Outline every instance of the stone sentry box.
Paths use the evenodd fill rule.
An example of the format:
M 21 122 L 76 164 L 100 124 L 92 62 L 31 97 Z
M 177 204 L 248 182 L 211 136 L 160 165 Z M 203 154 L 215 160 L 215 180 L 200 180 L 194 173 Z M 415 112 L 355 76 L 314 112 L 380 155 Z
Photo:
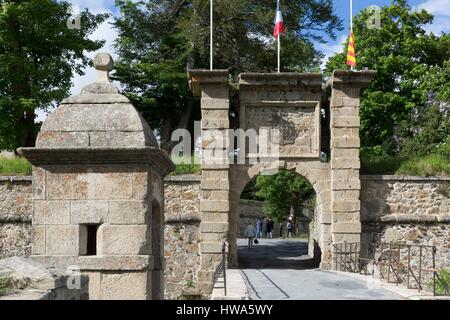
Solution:
M 168 156 L 159 148 L 151 129 L 126 97 L 120 94 L 118 90 L 109 80 L 108 73 L 113 67 L 113 60 L 109 54 L 98 54 L 93 61 L 99 75 L 98 80 L 84 88 L 80 95 L 69 97 L 47 118 L 38 135 L 35 148 L 22 148 L 18 151 L 33 164 L 33 218 L 32 257 L 49 265 L 67 268 L 79 268 L 81 273 L 89 276 L 89 299 L 162 299 L 164 291 L 163 274 L 164 267 L 163 226 L 163 215 L 164 191 L 163 178 L 175 167 Z

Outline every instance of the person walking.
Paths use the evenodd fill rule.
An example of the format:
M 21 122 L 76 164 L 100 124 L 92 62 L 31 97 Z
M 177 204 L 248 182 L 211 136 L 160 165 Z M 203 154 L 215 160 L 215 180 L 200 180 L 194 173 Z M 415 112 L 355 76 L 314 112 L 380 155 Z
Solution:
M 262 219 L 258 217 L 257 221 L 256 222 L 256 236 L 259 240 L 262 237 L 263 223 Z
M 274 226 L 274 223 L 270 216 L 267 222 L 267 232 L 270 239 L 274 238 L 273 237 L 273 234 L 272 234 Z
M 294 226 L 293 222 L 291 218 L 290 217 L 287 224 L 288 238 L 292 238 L 293 234 Z
M 267 237 L 267 219 L 264 218 L 263 222 L 262 233 L 264 239 L 268 238 Z
M 245 237 L 248 238 L 248 248 L 251 248 L 253 245 L 254 238 L 256 237 L 256 230 L 254 225 L 253 224 L 249 224 L 246 228 L 245 233 Z

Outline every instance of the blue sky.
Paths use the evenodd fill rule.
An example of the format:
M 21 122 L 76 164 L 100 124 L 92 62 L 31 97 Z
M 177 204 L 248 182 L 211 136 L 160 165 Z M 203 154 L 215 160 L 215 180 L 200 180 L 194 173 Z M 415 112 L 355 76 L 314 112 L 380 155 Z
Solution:
M 414 8 L 423 8 L 435 15 L 435 20 L 432 26 L 427 27 L 427 31 L 432 31 L 439 34 L 441 31 L 450 32 L 450 0 L 409 0 L 408 3 Z M 325 54 L 326 59 L 333 54 L 342 50 L 342 44 L 348 35 L 349 15 L 349 0 L 333 0 L 336 14 L 343 19 L 346 29 L 338 33 L 336 41 L 328 38 L 326 44 L 318 44 L 318 48 Z M 93 13 L 106 12 L 110 12 L 115 16 L 118 12 L 114 5 L 114 0 L 65 0 L 72 3 L 75 11 L 81 8 L 89 8 Z M 94 33 L 91 37 L 93 39 L 102 39 L 106 40 L 106 44 L 99 52 L 109 52 L 116 58 L 112 45 L 117 35 L 116 31 L 112 28 L 109 22 L 105 22 Z M 73 80 L 72 94 L 78 94 L 83 86 L 94 81 L 96 77 L 95 70 L 87 69 L 84 76 L 76 76 Z M 390 4 L 390 0 L 353 0 L 354 16 L 361 10 L 371 5 L 376 5 L 381 6 Z M 93 59 L 96 53 L 91 53 L 87 55 Z M 276 0 L 274 0 L 274 11 L 276 6 Z

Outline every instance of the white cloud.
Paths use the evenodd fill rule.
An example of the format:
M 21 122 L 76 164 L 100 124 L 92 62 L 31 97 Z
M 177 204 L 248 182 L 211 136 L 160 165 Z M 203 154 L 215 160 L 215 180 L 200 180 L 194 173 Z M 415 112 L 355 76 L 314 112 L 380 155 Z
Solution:
M 450 7 L 448 1 L 449 0 L 428 0 L 423 3 L 420 4 L 416 7 L 419 9 L 423 9 L 435 15 L 450 16 Z
M 87 8 L 92 12 L 110 12 L 115 8 L 114 4 L 114 0 L 94 0 L 96 1 L 88 0 L 72 0 L 68 2 L 70 2 L 74 8 L 83 8 L 81 9 Z
M 338 41 L 335 42 L 330 44 L 331 43 L 325 44 L 320 44 L 318 45 L 319 49 L 324 55 L 321 66 L 321 69 L 324 70 L 327 62 L 328 62 L 329 58 L 337 53 L 338 53 L 342 52 L 343 48 L 344 45 L 347 39 L 347 35 L 341 35 L 341 36 Z
M 442 32 L 450 32 L 450 6 L 447 0 L 427 0 L 413 8 L 416 10 L 420 10 L 423 9 L 434 15 L 434 20 L 432 24 L 427 26 L 424 28 L 428 33 L 432 32 L 435 34 L 439 34 Z

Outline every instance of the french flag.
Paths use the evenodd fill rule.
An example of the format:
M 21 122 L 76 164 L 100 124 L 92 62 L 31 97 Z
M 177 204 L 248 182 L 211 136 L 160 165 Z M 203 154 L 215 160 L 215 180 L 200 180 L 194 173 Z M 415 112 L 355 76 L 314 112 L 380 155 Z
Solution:
M 284 32 L 284 22 L 282 13 L 281 9 L 280 0 L 277 0 L 277 7 L 275 20 L 274 37 L 278 38 L 277 37 Z

